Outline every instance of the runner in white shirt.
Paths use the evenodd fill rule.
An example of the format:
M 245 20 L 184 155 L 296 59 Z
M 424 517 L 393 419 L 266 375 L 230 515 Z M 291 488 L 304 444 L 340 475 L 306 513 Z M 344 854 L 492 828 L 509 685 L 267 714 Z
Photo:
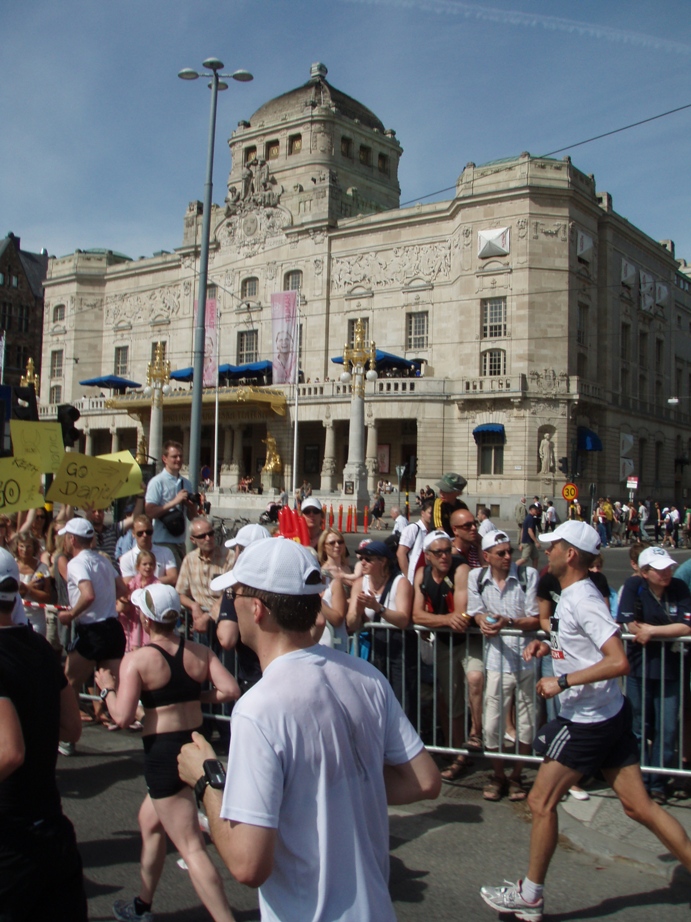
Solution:
M 368 663 L 315 644 L 310 633 L 320 609 L 319 592 L 325 589 L 310 551 L 291 541 L 280 538 L 248 545 L 226 579 L 232 588 L 242 639 L 257 652 L 264 676 L 234 707 L 226 787 L 216 779 L 213 748 L 197 733 L 178 758 L 181 778 L 196 789 L 209 819 L 214 845 L 236 880 L 259 889 L 261 922 L 396 922 L 388 889 L 389 853 L 387 804 L 402 804 L 437 796 L 441 787 L 440 773 L 398 704 L 385 678 Z
M 414 579 L 415 571 L 420 560 L 424 565 L 423 547 L 424 539 L 432 528 L 432 521 L 434 506 L 434 500 L 426 500 L 420 508 L 420 518 L 418 522 L 408 525 L 402 532 L 396 554 L 400 571 L 405 574 L 412 586 Z
M 600 770 L 621 802 L 627 815 L 652 831 L 675 857 L 691 872 L 691 842 L 680 824 L 650 799 L 641 777 L 638 745 L 631 726 L 631 710 L 620 691 L 617 679 L 629 673 L 629 664 L 617 627 L 612 621 L 606 602 L 587 577 L 590 565 L 599 552 L 600 540 L 595 530 L 585 522 L 568 521 L 539 539 L 547 545 L 550 572 L 559 579 L 562 591 L 550 624 L 542 624 L 543 629 L 550 631 L 551 644 L 535 640 L 526 650 L 526 657 L 553 655 L 555 676 L 542 677 L 537 684 L 537 693 L 546 699 L 561 694 L 562 708 L 559 717 L 541 728 L 533 745 L 537 753 L 545 756 L 529 797 L 533 825 L 527 878 L 506 886 L 481 888 L 481 895 L 487 904 L 500 913 L 514 913 L 518 920 L 542 921 L 544 880 L 558 839 L 557 805 L 572 785 Z

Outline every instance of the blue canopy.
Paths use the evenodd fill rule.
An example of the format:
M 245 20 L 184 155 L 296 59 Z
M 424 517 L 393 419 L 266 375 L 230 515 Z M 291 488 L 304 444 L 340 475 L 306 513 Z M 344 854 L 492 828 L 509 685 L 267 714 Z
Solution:
M 266 360 L 252 363 L 247 363 L 240 365 L 225 364 L 219 366 L 219 376 L 235 379 L 264 375 L 272 370 L 273 364 L 271 361 Z
M 108 375 L 80 381 L 79 384 L 85 386 L 91 386 L 104 388 L 108 389 L 123 390 L 127 388 L 139 388 L 143 386 L 136 382 L 131 381 L 115 375 Z
M 419 370 L 422 363 L 420 359 L 411 360 L 377 349 L 375 355 L 377 368 L 383 370 L 400 368 L 410 370 L 412 369 Z M 343 356 L 338 356 L 331 359 L 332 363 L 343 364 Z
M 175 370 L 170 373 L 170 378 L 177 381 L 190 382 L 193 378 L 193 368 L 192 366 L 184 368 Z
M 584 426 L 577 427 L 577 447 L 578 451 L 603 451 L 602 443 L 599 437 L 595 432 Z
M 473 435 L 477 444 L 478 438 L 484 434 L 500 434 L 502 437 L 502 441 L 505 441 L 505 429 L 503 424 L 493 423 L 487 423 L 477 426 L 473 431 Z

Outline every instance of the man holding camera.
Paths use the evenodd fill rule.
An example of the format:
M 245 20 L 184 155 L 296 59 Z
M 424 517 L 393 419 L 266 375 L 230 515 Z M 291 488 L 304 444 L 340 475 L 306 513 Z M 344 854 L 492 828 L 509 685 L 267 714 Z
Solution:
M 168 547 L 174 555 L 179 567 L 185 555 L 186 519 L 195 515 L 197 511 L 193 498 L 193 488 L 189 480 L 179 475 L 183 463 L 182 446 L 178 441 L 169 441 L 164 442 L 163 459 L 164 470 L 149 481 L 145 498 L 145 512 L 154 522 L 154 544 Z

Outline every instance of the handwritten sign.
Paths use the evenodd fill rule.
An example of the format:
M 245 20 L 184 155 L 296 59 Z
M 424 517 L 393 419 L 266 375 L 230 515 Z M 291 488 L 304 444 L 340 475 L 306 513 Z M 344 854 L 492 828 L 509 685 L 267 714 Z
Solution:
M 55 473 L 59 469 L 64 453 L 61 424 L 57 422 L 45 422 L 16 420 L 11 419 L 10 427 L 14 458 L 25 458 L 38 467 L 40 473 Z
M 0 459 L 0 513 L 8 515 L 16 511 L 36 508 L 43 505 L 44 499 L 40 491 L 41 481 L 41 472 L 36 464 L 24 458 L 9 457 Z
M 129 450 L 124 450 L 119 452 L 96 456 L 100 459 L 115 462 L 126 466 L 127 470 L 127 479 L 121 488 L 114 494 L 114 498 L 128 497 L 142 494 L 142 471 Z
M 46 498 L 53 502 L 57 501 L 79 507 L 88 505 L 98 508 L 106 508 L 111 504 L 115 496 L 126 480 L 129 472 L 126 465 L 74 452 L 64 453 L 62 462 L 55 476 Z

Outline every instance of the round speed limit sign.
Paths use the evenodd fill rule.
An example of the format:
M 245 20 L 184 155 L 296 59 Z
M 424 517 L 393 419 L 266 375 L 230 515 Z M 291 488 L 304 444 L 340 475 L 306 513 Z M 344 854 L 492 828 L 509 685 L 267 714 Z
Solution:
M 577 486 L 573 483 L 566 483 L 562 490 L 562 496 L 567 502 L 571 502 L 578 498 L 578 490 Z

